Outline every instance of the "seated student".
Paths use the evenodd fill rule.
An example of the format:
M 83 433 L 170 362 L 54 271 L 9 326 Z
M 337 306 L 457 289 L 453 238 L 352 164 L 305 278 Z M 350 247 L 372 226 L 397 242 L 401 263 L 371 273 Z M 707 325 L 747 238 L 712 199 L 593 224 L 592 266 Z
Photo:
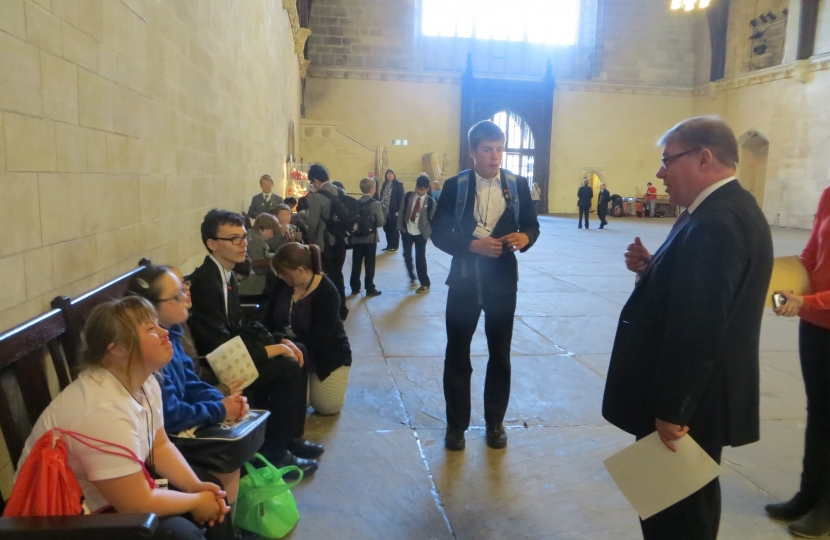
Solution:
M 273 331 L 281 332 L 306 346 L 308 353 L 307 361 L 310 370 L 309 385 L 310 404 L 319 414 L 330 415 L 338 413 L 343 408 L 352 360 L 350 345 L 340 315 L 340 297 L 336 287 L 322 271 L 321 255 L 317 246 L 288 243 L 281 247 L 270 263 L 274 272 L 286 286 L 278 287 L 274 297 L 272 314 L 265 318 Z
M 303 354 L 293 342 L 278 335 L 272 344 L 271 336 L 259 331 L 261 326 L 246 324 L 233 271 L 234 266 L 245 259 L 248 240 L 242 216 L 230 211 L 213 209 L 207 213 L 201 226 L 202 241 L 209 252 L 202 265 L 190 275 L 192 303 L 190 326 L 198 353 L 204 356 L 235 336 L 241 337 L 259 372 L 257 380 L 243 391 L 252 407 L 270 410 L 271 414 L 267 422 L 265 442 L 260 452 L 277 467 L 297 465 L 307 478 L 319 467 L 315 458 L 323 453 L 323 447 L 303 439 L 306 414 L 307 375 L 302 366 Z
M 194 369 L 194 364 L 183 348 L 184 330 L 183 326 L 189 318 L 187 297 L 180 279 L 167 266 L 149 266 L 132 278 L 128 286 L 128 294 L 142 297 L 151 302 L 156 310 L 159 324 L 169 332 L 169 338 L 173 346 L 173 358 L 162 370 L 161 388 L 165 429 L 167 433 L 175 434 L 199 426 L 243 419 L 248 411 L 247 399 L 239 391 L 242 381 L 235 381 L 230 384 L 231 393 L 227 398 L 217 389 L 199 379 Z M 221 481 L 228 494 L 228 502 L 233 503 L 236 499 L 240 474 L 238 470 L 231 473 L 210 472 Z
M 288 206 L 292 213 L 294 212 L 297 205 L 297 199 L 294 197 L 286 197 L 283 202 L 286 206 Z
M 275 208 L 272 215 L 275 217 L 278 223 L 278 227 L 275 231 L 274 235 L 268 242 L 269 248 L 273 254 L 284 244 L 288 242 L 302 242 L 303 238 L 303 234 L 298 227 L 291 224 L 292 214 L 289 205 L 281 204 Z
M 422 173 L 416 178 L 416 191 L 406 193 L 401 202 L 400 210 L 398 214 L 398 226 L 403 244 L 405 264 L 410 278 L 410 289 L 417 289 L 415 293 L 422 293 L 430 291 L 430 281 L 427 272 L 426 253 L 426 245 L 431 233 L 431 224 L 436 208 L 436 201 L 427 195 L 430 185 L 429 177 Z M 417 278 L 413 270 L 412 251 L 413 243 L 415 247 Z
M 86 367 L 74 381 L 58 395 L 39 417 L 26 443 L 19 463 L 21 467 L 38 439 L 50 429 L 58 428 L 119 445 L 129 450 L 159 477 L 168 479 L 172 489 L 151 489 L 140 462 L 126 456 L 125 450 L 92 441 L 88 442 L 116 455 L 87 446 L 68 436 L 64 437 L 69 457 L 68 464 L 82 489 L 86 506 L 92 512 L 155 513 L 161 520 L 152 538 L 196 539 L 205 537 L 197 525 L 207 524 L 214 527 L 206 531 L 210 538 L 231 538 L 232 532 L 223 490 L 214 483 L 202 481 L 167 437 L 162 409 L 162 394 L 155 374 L 167 365 L 174 352 L 166 330 L 158 325 L 152 305 L 144 298 L 126 297 L 97 306 L 88 318 L 84 331 L 82 358 Z
M 265 292 L 269 273 L 268 263 L 269 253 L 269 242 L 276 236 L 279 229 L 279 223 L 275 217 L 269 213 L 261 213 L 256 218 L 252 227 L 248 232 L 250 236 L 247 248 L 247 254 L 251 261 L 251 272 L 245 279 L 240 281 L 239 292 L 241 296 L 259 296 Z
M 366 213 L 372 217 L 374 231 L 368 235 L 362 236 L 356 235 L 352 237 L 353 249 L 352 269 L 350 283 L 352 295 L 359 295 L 361 267 L 365 264 L 365 287 L 367 296 L 378 296 L 382 293 L 374 286 L 374 280 L 377 244 L 379 240 L 378 229 L 384 227 L 385 221 L 381 203 L 374 198 L 376 187 L 376 181 L 370 178 L 363 178 L 360 182 L 360 188 L 363 194 L 359 202 L 361 206 L 361 213 Z

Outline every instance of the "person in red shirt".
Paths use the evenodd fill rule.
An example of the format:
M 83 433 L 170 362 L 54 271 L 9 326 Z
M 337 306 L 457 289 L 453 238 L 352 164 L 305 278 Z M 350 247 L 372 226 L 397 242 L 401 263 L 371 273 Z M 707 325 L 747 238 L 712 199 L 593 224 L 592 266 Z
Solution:
M 787 302 L 774 310 L 777 315 L 790 317 L 798 315 L 801 319 L 799 329 L 799 352 L 807 400 L 807 421 L 802 475 L 799 492 L 790 500 L 782 503 L 766 505 L 765 510 L 772 517 L 794 522 L 789 525 L 791 531 L 802 536 L 817 537 L 830 533 L 830 383 L 830 363 L 828 359 L 830 352 L 830 187 L 822 193 L 811 236 L 800 258 L 809 275 L 814 294 L 801 296 L 788 291 L 775 291 L 785 296 Z
M 649 213 L 649 217 L 652 218 L 654 217 L 656 209 L 657 188 L 653 186 L 651 182 L 647 182 L 647 190 L 645 195 L 648 205 Z

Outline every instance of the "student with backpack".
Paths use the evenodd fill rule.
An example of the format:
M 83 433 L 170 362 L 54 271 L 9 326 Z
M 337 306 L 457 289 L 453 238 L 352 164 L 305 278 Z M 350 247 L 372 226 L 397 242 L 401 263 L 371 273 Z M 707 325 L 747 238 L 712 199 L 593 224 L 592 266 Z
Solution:
M 416 289 L 416 293 L 424 293 L 430 291 L 430 282 L 427 272 L 426 253 L 426 245 L 431 232 L 431 224 L 436 208 L 436 201 L 427 195 L 430 188 L 430 180 L 427 175 L 422 173 L 416 180 L 416 190 L 405 194 L 398 215 L 398 226 L 403 243 L 405 264 L 410 278 L 410 289 Z M 415 245 L 417 275 L 413 272 L 412 249 Z
M 355 233 L 352 238 L 353 248 L 352 270 L 350 281 L 352 295 L 359 295 L 361 268 L 365 264 L 365 279 L 364 283 L 367 297 L 378 296 L 382 293 L 374 287 L 374 279 L 377 244 L 379 240 L 378 229 L 384 226 L 385 220 L 381 203 L 374 198 L 376 190 L 376 182 L 370 178 L 363 178 L 360 182 L 360 188 L 363 195 L 359 200 L 360 206 L 359 216 Z
M 308 177 L 315 191 L 308 196 L 308 215 L 306 220 L 309 243 L 317 245 L 322 253 L 323 270 L 335 285 L 341 298 L 340 317 L 344 321 L 349 313 L 346 302 L 344 279 L 342 271 L 347 249 L 346 242 L 353 232 L 359 211 L 359 205 L 356 199 L 346 195 L 344 191 L 331 184 L 328 171 L 323 164 L 314 164 L 309 168 Z

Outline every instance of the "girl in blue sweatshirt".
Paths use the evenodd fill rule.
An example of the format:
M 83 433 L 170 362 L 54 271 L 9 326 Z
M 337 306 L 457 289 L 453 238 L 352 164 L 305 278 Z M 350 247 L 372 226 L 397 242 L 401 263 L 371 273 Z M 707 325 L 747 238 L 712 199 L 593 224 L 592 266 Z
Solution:
M 240 394 L 241 380 L 230 384 L 231 394 L 227 398 L 215 388 L 199 379 L 194 370 L 193 360 L 185 353 L 183 342 L 185 332 L 184 327 L 189 315 L 190 299 L 189 294 L 179 278 L 167 266 L 148 266 L 132 279 L 128 288 L 128 293 L 146 298 L 153 304 L 157 312 L 159 324 L 169 331 L 169 339 L 173 347 L 173 358 L 163 369 L 161 385 L 165 431 L 172 435 L 198 426 L 219 423 L 226 420 L 233 421 L 243 418 L 248 412 L 247 399 Z M 238 490 L 239 470 L 229 473 L 210 472 L 223 483 L 230 504 L 235 501 Z

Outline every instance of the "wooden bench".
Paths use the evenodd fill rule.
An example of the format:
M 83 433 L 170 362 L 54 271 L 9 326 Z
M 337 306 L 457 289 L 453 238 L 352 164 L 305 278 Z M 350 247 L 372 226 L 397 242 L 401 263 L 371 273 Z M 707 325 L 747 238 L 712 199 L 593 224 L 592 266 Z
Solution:
M 77 370 L 82 328 L 85 320 L 96 306 L 109 300 L 123 296 L 131 277 L 150 262 L 142 259 L 139 267 L 73 300 L 66 297 L 57 297 L 52 302 L 52 310 L 0 334 L 0 427 L 15 469 L 34 424 L 56 394 L 68 386 Z M 145 539 L 151 537 L 159 522 L 154 514 L 102 514 L 81 516 L 24 518 L 0 518 L 0 538 L 7 540 L 38 540 L 45 539 L 78 540 Z M 5 505 L 4 499 L 0 504 L 0 511 Z

